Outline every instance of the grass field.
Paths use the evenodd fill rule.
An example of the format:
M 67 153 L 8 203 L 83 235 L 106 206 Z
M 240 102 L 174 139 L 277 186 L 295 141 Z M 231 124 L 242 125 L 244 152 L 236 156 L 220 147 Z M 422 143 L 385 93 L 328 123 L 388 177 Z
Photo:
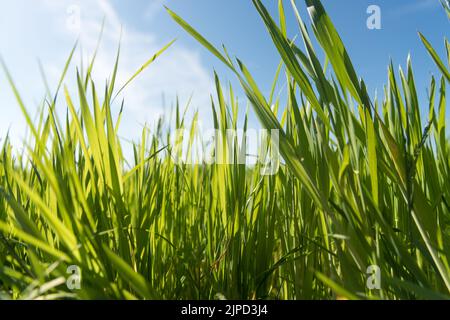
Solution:
M 408 58 L 407 69 L 396 72 L 390 64 L 382 100 L 371 99 L 329 17 L 318 0 L 306 0 L 311 20 L 309 26 L 297 15 L 300 37 L 294 41 L 287 38 L 284 10 L 296 10 L 295 5 L 284 8 L 280 0 L 279 17 L 272 17 L 259 0 L 252 0 L 282 60 L 273 87 L 280 82 L 286 82 L 285 96 L 263 95 L 242 61 L 231 59 L 226 50 L 217 49 L 181 18 L 168 9 L 174 20 L 236 74 L 251 106 L 248 112 L 257 114 L 263 128 L 279 131 L 279 151 L 283 159 L 276 175 L 261 175 L 261 164 L 176 164 L 174 157 L 187 157 L 169 140 L 172 130 L 185 129 L 194 133 L 197 123 L 187 124 L 182 107 L 177 106 L 175 122 L 168 126 L 162 124 L 155 130 L 143 129 L 141 140 L 133 145 L 133 159 L 125 158 L 118 133 L 122 113 L 114 99 L 122 89 L 115 82 L 119 58 L 108 83 L 93 84 L 90 76 L 95 60 L 75 75 L 69 74 L 73 51 L 69 58 L 57 90 L 47 100 L 35 122 L 24 104 L 4 63 L 3 68 L 27 122 L 30 137 L 16 153 L 5 136 L 0 143 L 0 298 L 25 299 L 401 299 L 450 299 L 450 142 L 446 134 L 447 87 L 450 80 L 450 43 L 445 39 L 446 56 L 440 58 L 423 34 L 419 36 L 442 74 L 429 79 L 429 100 L 426 106 L 419 104 L 412 63 Z M 239 103 L 231 90 L 222 84 L 216 74 L 217 89 L 212 102 L 214 128 L 222 132 L 238 128 Z M 219 141 L 219 149 L 242 152 L 243 141 L 224 139 Z M 371 287 L 370 266 L 380 271 L 380 288 Z M 148 61 L 136 76 L 169 48 L 169 44 Z M 65 78 L 76 75 L 77 87 L 65 87 Z M 56 107 L 62 103 L 67 107 L 67 116 L 61 117 Z M 67 272 L 74 267 L 81 272 L 81 279 Z M 319 60 L 319 50 L 326 55 L 326 62 Z M 321 47 L 313 46 L 312 35 Z M 242 128 L 247 131 L 247 117 Z

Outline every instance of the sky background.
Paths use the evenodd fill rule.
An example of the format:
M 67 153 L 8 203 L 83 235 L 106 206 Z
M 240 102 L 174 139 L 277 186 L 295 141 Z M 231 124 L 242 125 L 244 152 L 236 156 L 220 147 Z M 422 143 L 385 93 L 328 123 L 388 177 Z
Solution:
M 165 12 L 163 5 L 167 5 L 186 20 L 215 45 L 225 44 L 231 54 L 240 58 L 248 67 L 265 93 L 269 91 L 280 58 L 274 48 L 261 20 L 250 0 L 73 0 L 0 0 L 0 52 L 13 77 L 30 113 L 35 114 L 46 93 L 38 65 L 38 60 L 42 62 L 51 90 L 55 89 L 66 60 L 77 38 L 81 38 L 80 43 L 66 82 L 72 95 L 76 94 L 73 80 L 76 66 L 91 57 L 97 42 L 103 18 L 106 19 L 105 30 L 94 71 L 94 78 L 100 87 L 110 77 L 121 32 L 123 29 L 121 58 L 117 85 L 121 85 L 152 55 L 172 39 L 177 38 L 177 42 L 126 89 L 123 95 L 125 106 L 121 134 L 129 139 L 138 139 L 143 123 L 154 124 L 159 117 L 168 114 L 177 95 L 183 105 L 192 94 L 192 110 L 198 109 L 204 127 L 212 126 L 210 114 L 210 93 L 214 94 L 213 69 L 217 70 L 223 82 L 231 81 L 237 87 L 234 77 L 208 52 L 185 33 Z M 386 81 L 387 66 L 391 58 L 396 66 L 405 66 L 407 55 L 411 53 L 420 100 L 426 106 L 426 90 L 432 74 L 440 76 L 416 33 L 420 30 L 436 48 L 440 55 L 444 56 L 443 38 L 450 36 L 450 24 L 438 0 L 322 0 L 346 45 L 359 76 L 365 79 L 371 93 L 381 91 Z M 6 82 L 4 74 L 0 72 L 0 140 L 9 130 L 14 144 L 18 144 L 25 136 L 25 126 L 22 115 Z M 381 9 L 382 30 L 369 30 L 365 24 L 369 15 L 366 11 L 369 5 L 378 5 Z M 290 1 L 285 1 L 288 23 L 288 32 L 291 37 L 298 34 L 297 22 L 290 11 Z M 264 0 L 272 14 L 277 15 L 276 0 Z M 305 21 L 309 22 L 303 0 L 297 2 Z M 258 122 L 253 118 L 252 125 L 256 127 Z M 65 111 L 63 102 L 58 108 Z

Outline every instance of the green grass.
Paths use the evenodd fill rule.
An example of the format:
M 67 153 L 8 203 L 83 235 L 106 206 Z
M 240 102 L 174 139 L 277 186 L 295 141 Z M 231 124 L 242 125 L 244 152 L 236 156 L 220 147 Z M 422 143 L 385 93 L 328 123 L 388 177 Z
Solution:
M 447 56 L 441 59 L 424 36 L 419 36 L 443 75 L 430 79 L 428 106 L 419 105 L 412 63 L 408 58 L 407 69 L 396 74 L 392 63 L 388 68 L 388 80 L 382 101 L 372 101 L 329 17 L 318 0 L 306 0 L 311 20 L 311 33 L 296 13 L 304 49 L 286 37 L 283 3 L 279 2 L 279 23 L 275 22 L 259 0 L 253 0 L 281 59 L 279 73 L 274 81 L 274 89 L 279 81 L 287 82 L 286 96 L 264 96 L 242 61 L 232 60 L 226 51 L 221 52 L 172 11 L 168 11 L 175 21 L 233 71 L 264 128 L 280 130 L 280 152 L 284 160 L 277 175 L 262 176 L 260 166 L 204 164 L 190 166 L 174 164 L 174 157 L 183 155 L 170 142 L 169 135 L 176 129 L 195 130 L 196 122 L 188 126 L 177 104 L 175 121 L 169 129 L 161 124 L 154 132 L 144 128 L 139 142 L 133 145 L 133 160 L 127 163 L 117 134 L 123 111 L 113 102 L 119 91 L 115 87 L 118 60 L 106 88 L 96 87 L 90 77 L 95 61 L 91 61 L 86 73 L 78 72 L 76 89 L 63 86 L 71 62 L 72 51 L 54 96 L 48 94 L 37 121 L 33 122 L 4 64 L 4 69 L 28 125 L 30 137 L 23 145 L 24 153 L 13 152 L 8 137 L 2 141 L 0 163 L 0 297 L 18 299 L 213 299 L 219 297 L 232 299 L 450 299 L 450 144 L 446 134 L 446 91 L 449 80 L 450 46 L 446 40 Z M 215 128 L 223 132 L 237 127 L 238 103 L 232 90 L 224 90 L 216 74 L 217 91 L 212 102 Z M 67 267 L 77 265 L 82 271 L 81 289 L 71 291 L 66 287 Z M 366 268 L 377 264 L 381 271 L 381 290 L 368 290 Z M 233 140 L 220 142 L 231 145 L 237 155 L 243 144 Z M 62 102 L 67 108 L 67 116 L 59 120 L 57 108 Z M 130 81 L 167 49 L 170 43 L 148 61 Z M 323 50 L 328 63 L 321 63 L 317 50 Z M 312 46 L 312 33 L 321 47 Z M 424 120 L 420 114 L 423 109 L 429 109 Z

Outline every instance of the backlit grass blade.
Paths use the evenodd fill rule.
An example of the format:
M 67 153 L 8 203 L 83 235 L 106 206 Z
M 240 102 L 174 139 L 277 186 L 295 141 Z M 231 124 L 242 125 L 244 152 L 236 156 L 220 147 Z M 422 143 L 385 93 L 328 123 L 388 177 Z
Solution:
M 133 80 L 151 64 L 164 52 L 177 40 L 175 39 L 174 39 L 166 45 L 160 50 L 156 53 L 145 63 L 139 68 L 139 70 L 134 73 L 129 80 L 127 80 L 125 84 L 120 88 L 116 94 L 116 98 Z
M 264 22 L 287 68 L 299 85 L 301 89 L 307 97 L 310 103 L 311 103 L 315 110 L 322 119 L 327 126 L 328 124 L 328 120 L 321 106 L 305 73 L 300 66 L 296 57 L 288 42 L 270 16 L 266 9 L 259 0 L 252 0 Z
M 352 95 L 358 102 L 363 103 L 358 79 L 350 58 L 341 39 L 323 6 L 319 0 L 305 0 L 312 22 L 312 26 L 317 39 L 326 53 L 340 82 Z
M 422 33 L 419 32 L 419 35 L 428 52 L 440 70 L 447 80 L 449 83 L 450 81 L 450 72 L 448 68 L 440 58 L 435 50 Z
M 233 68 L 229 61 L 209 42 L 193 28 L 185 21 L 175 13 L 171 10 L 169 8 L 165 7 L 170 16 L 184 29 L 200 43 L 212 53 L 220 60 L 226 65 L 231 68 Z

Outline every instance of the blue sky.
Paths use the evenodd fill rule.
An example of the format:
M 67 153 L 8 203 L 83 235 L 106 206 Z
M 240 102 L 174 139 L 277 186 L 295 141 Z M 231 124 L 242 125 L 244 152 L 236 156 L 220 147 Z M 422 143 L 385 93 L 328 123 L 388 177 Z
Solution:
M 135 0 L 131 1 L 115 0 L 0 0 L 0 52 L 10 70 L 30 112 L 34 113 L 45 92 L 37 62 L 38 57 L 43 65 L 51 87 L 55 88 L 66 58 L 76 39 L 80 37 L 81 49 L 77 51 L 75 62 L 89 58 L 95 47 L 102 19 L 106 18 L 105 32 L 94 72 L 95 79 L 101 83 L 110 76 L 121 29 L 125 30 L 122 43 L 123 49 L 118 81 L 123 84 L 129 76 L 156 51 L 172 39 L 177 38 L 176 44 L 153 65 L 124 92 L 125 112 L 121 134 L 130 138 L 138 138 L 142 123 L 153 124 L 159 116 L 168 114 L 169 106 L 177 94 L 184 103 L 193 93 L 193 107 L 200 110 L 200 118 L 206 126 L 211 123 L 209 97 L 214 90 L 212 72 L 215 68 L 224 81 L 228 80 L 234 82 L 234 78 L 223 66 L 170 19 L 163 8 L 163 4 L 167 5 L 195 27 L 216 45 L 225 44 L 230 52 L 244 61 L 264 91 L 269 90 L 279 59 L 261 20 L 249 0 Z M 440 75 L 417 37 L 417 30 L 423 32 L 443 57 L 444 53 L 443 39 L 450 36 L 449 22 L 438 0 L 322 0 L 347 47 L 359 75 L 365 79 L 370 91 L 381 90 L 386 80 L 386 69 L 391 58 L 396 66 L 405 65 L 407 54 L 411 54 L 421 102 L 426 103 L 426 90 L 431 74 Z M 0 78 L 0 138 L 10 129 L 13 140 L 20 141 L 26 132 L 22 117 L 2 74 Z M 382 30 L 369 30 L 366 26 L 368 5 L 377 5 L 381 8 Z M 297 25 L 290 11 L 290 2 L 285 0 L 290 36 L 297 35 Z M 276 1 L 265 0 L 268 9 L 276 15 Z M 303 1 L 297 1 L 304 19 L 308 21 Z M 68 87 L 75 94 L 73 80 L 67 80 Z M 73 79 L 74 65 L 68 77 Z M 80 14 L 79 24 L 76 18 L 78 10 Z

